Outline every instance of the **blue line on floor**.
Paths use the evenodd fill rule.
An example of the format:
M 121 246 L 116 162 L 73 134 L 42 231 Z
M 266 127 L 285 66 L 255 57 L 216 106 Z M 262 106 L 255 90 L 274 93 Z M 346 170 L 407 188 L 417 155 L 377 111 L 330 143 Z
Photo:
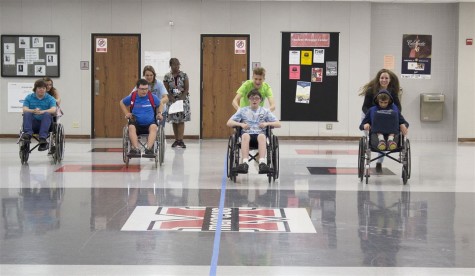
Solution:
M 218 218 L 213 247 L 213 253 L 211 261 L 210 272 L 209 276 L 214 276 L 216 275 L 220 243 L 221 235 L 221 231 L 223 212 L 225 197 L 226 186 L 227 178 L 227 166 L 228 158 L 226 155 L 224 165 L 225 163 L 222 179 L 221 192 L 219 205 Z

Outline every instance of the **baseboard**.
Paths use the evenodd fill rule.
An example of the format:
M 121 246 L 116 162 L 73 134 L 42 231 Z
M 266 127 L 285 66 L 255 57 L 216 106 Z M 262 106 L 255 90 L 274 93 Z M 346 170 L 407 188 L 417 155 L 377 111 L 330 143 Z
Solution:
M 65 135 L 65 138 L 68 139 L 89 139 L 90 137 L 90 135 Z M 19 138 L 19 135 L 17 134 L 0 134 L 0 138 Z
M 347 141 L 357 141 L 362 137 L 360 136 L 276 136 L 281 140 L 328 140 Z
M 92 137 L 89 135 L 65 135 L 65 138 L 68 139 L 89 139 Z M 0 138 L 19 138 L 19 135 L 17 134 L 0 134 Z M 190 135 L 186 136 L 185 134 L 184 139 L 199 139 L 199 135 Z M 166 138 L 168 139 L 172 139 L 175 137 L 172 135 L 166 135 Z
M 475 142 L 475 138 L 458 138 L 458 142 Z

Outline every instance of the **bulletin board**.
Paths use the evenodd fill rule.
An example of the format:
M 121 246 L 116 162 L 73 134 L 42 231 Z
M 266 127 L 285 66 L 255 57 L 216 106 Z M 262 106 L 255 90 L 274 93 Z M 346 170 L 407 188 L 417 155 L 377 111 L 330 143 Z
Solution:
M 339 32 L 282 32 L 281 85 L 281 121 L 319 121 L 338 122 L 338 78 Z
M 56 35 L 1 35 L 1 54 L 2 58 L 1 67 L 1 76 L 4 77 L 60 77 L 60 37 Z

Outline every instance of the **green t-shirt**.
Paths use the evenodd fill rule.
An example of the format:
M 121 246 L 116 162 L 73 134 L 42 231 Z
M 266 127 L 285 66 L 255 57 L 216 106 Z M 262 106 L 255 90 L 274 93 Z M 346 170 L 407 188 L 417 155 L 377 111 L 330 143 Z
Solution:
M 254 85 L 252 80 L 246 80 L 241 86 L 236 93 L 241 95 L 240 103 L 240 107 L 245 107 L 251 105 L 247 96 L 250 91 L 254 89 Z M 262 97 L 262 102 L 261 100 L 260 106 L 264 106 L 264 100 L 268 97 L 273 97 L 273 95 L 271 87 L 265 82 L 263 82 L 259 91 Z

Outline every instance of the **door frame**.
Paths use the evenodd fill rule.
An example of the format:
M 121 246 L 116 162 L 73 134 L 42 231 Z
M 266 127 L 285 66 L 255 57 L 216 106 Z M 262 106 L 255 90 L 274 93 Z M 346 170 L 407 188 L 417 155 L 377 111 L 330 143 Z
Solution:
M 141 76 L 141 61 L 142 63 L 141 56 L 141 33 L 91 33 L 91 67 L 90 65 L 91 77 L 90 83 L 91 85 L 90 89 L 91 101 L 91 133 L 90 137 L 93 139 L 95 138 L 94 125 L 95 114 L 94 113 L 94 106 L 95 102 L 94 101 L 95 97 L 94 92 L 94 70 L 95 66 L 94 62 L 95 42 L 94 36 L 134 36 L 138 37 L 138 59 L 139 59 L 137 71 L 139 76 Z
M 246 37 L 248 42 L 246 46 L 247 56 L 247 66 L 248 64 L 247 73 L 247 80 L 249 80 L 250 76 L 250 71 L 252 71 L 252 66 L 250 63 L 250 34 L 201 34 L 200 39 L 200 102 L 202 106 L 203 100 L 203 48 L 204 38 L 209 37 Z M 200 139 L 202 139 L 203 135 L 203 110 L 204 109 L 200 108 Z M 231 107 L 231 105 L 233 103 L 229 103 Z

